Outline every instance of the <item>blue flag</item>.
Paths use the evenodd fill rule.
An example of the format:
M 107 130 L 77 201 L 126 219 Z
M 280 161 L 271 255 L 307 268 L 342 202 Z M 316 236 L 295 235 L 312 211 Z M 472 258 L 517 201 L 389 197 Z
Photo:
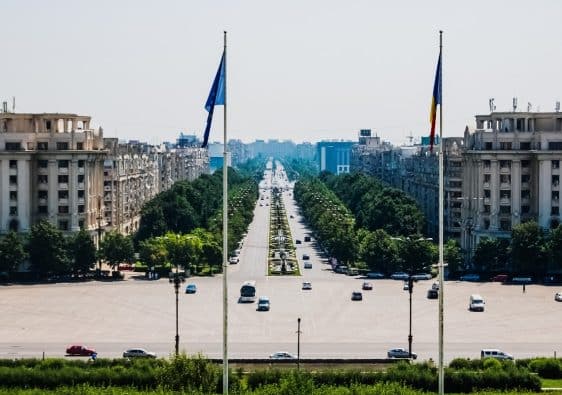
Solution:
M 225 56 L 223 52 L 220 64 L 215 77 L 208 97 L 205 105 L 205 109 L 209 112 L 206 125 L 202 147 L 202 148 L 206 147 L 208 142 L 212 121 L 213 114 L 215 105 L 225 105 L 225 76 L 226 72 L 225 68 Z

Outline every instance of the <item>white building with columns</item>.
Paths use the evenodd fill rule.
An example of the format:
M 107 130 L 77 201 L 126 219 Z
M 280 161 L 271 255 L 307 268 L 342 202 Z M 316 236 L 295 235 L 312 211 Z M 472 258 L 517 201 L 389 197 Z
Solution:
M 464 138 L 461 246 L 466 250 L 471 258 L 480 239 L 484 237 L 510 237 L 512 227 L 527 220 L 535 220 L 544 229 L 557 227 L 560 222 L 560 196 L 562 192 L 562 186 L 560 182 L 560 166 L 562 159 L 562 112 L 493 112 L 488 115 L 476 115 L 476 130 L 471 132 L 466 128 Z

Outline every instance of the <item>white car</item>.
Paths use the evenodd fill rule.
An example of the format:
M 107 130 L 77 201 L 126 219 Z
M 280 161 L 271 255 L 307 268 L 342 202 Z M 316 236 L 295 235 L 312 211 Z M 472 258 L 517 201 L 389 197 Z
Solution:
M 287 352 L 277 352 L 272 354 L 268 357 L 271 359 L 280 360 L 291 360 L 296 359 L 298 358 L 294 355 Z
M 312 286 L 311 282 L 303 282 L 302 286 L 302 290 L 312 290 Z
M 229 263 L 232 264 L 238 264 L 239 262 L 239 258 L 237 256 L 233 256 L 229 258 Z
M 555 298 L 555 302 L 556 301 L 562 302 L 562 292 L 557 292 L 555 295 L 554 300 Z
M 136 348 L 134 349 L 129 349 L 124 352 L 123 353 L 123 358 L 156 358 L 156 354 L 153 352 L 146 351 L 145 349 L 140 348 Z

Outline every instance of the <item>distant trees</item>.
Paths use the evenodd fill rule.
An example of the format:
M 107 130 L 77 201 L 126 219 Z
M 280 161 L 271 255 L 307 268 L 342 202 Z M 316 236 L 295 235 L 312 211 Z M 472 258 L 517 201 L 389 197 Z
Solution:
M 68 272 L 70 269 L 70 264 L 68 244 L 61 231 L 47 221 L 43 220 L 32 226 L 29 236 L 29 241 L 28 245 L 29 257 L 32 270 L 39 274 L 39 276 L 49 273 L 59 274 Z
M 100 251 L 99 251 L 101 258 L 105 260 L 114 269 L 121 263 L 128 262 L 132 262 L 134 258 L 134 249 L 131 237 L 122 235 L 116 231 L 112 231 L 107 233 L 106 233 L 100 245 Z
M 96 248 L 90 235 L 86 230 L 82 229 L 74 235 L 70 241 L 71 263 L 71 269 L 73 272 L 80 273 L 88 272 L 94 265 L 96 261 Z
M 22 238 L 16 232 L 9 232 L 4 238 L 0 239 L 0 272 L 6 272 L 8 276 L 20 266 L 24 262 L 27 257 L 27 253 L 24 246 Z
M 396 245 L 385 230 L 379 229 L 372 232 L 367 230 L 361 229 L 358 234 L 358 237 L 360 241 L 359 248 L 359 258 L 366 263 L 367 267 L 372 271 L 384 273 L 392 273 L 396 268 L 399 261 L 398 249 Z

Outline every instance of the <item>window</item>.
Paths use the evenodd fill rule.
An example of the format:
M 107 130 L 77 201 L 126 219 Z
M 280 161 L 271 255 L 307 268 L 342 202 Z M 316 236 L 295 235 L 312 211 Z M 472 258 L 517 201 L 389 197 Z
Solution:
M 557 206 L 553 206 L 555 207 L 551 207 L 551 215 L 559 215 L 559 207 Z
M 489 174 L 485 174 L 484 177 L 484 181 L 485 183 L 489 183 L 491 180 L 491 175 Z
M 52 124 L 50 120 L 48 120 L 45 122 L 45 126 L 48 131 L 49 129 L 50 131 L 51 127 Z
M 83 168 L 85 164 L 85 161 L 83 160 L 78 160 L 78 166 L 79 168 Z
M 58 198 L 61 199 L 67 199 L 69 194 L 67 190 L 59 190 L 58 193 Z
M 522 168 L 529 168 L 530 164 L 530 161 L 528 160 L 522 160 L 521 163 Z
M 68 206 L 58 206 L 58 210 L 59 214 L 67 214 L 69 211 Z
M 558 187 L 559 183 L 559 175 L 552 175 L 551 179 L 552 181 L 552 186 L 554 187 Z
M 484 168 L 488 168 L 488 170 L 491 166 L 491 161 L 489 160 L 484 160 L 483 163 Z
M 492 150 L 493 148 L 492 142 L 486 142 L 485 145 L 485 150 Z
M 84 213 L 84 205 L 78 205 L 78 213 Z
M 511 150 L 512 148 L 512 142 L 500 142 L 500 150 Z
M 526 205 L 522 205 L 524 206 L 521 206 L 521 210 L 522 214 L 528 214 L 530 211 L 530 206 Z
M 47 199 L 48 195 L 48 192 L 44 190 L 40 190 L 39 192 L 38 190 L 38 198 L 41 199 Z
M 549 142 L 548 147 L 549 145 L 549 150 L 562 150 L 562 142 Z
M 47 214 L 48 212 L 48 207 L 45 205 L 42 205 L 38 206 L 38 213 L 41 214 Z
M 61 168 L 68 168 L 69 166 L 69 161 L 67 160 L 59 160 L 58 163 L 58 167 Z
M 17 206 L 10 206 L 9 215 L 17 215 Z
M 83 144 L 82 142 L 78 142 L 76 145 L 76 149 L 79 150 L 83 150 Z
M 38 167 L 44 169 L 48 167 L 48 161 L 46 160 L 38 160 Z
M 84 181 L 84 175 L 78 175 L 77 177 L 78 183 L 83 183 Z
M 16 175 L 12 175 L 10 176 L 9 177 L 9 184 L 12 185 L 17 185 L 17 177 Z
M 21 150 L 21 142 L 6 142 L 5 145 L 5 150 L 8 151 L 17 151 Z
M 530 197 L 530 191 L 528 190 L 522 190 L 521 193 L 521 198 L 524 199 L 529 199 Z
M 487 230 L 489 229 L 490 225 L 490 221 L 489 219 L 485 219 L 484 222 L 484 229 Z
M 12 169 L 17 169 L 17 160 L 10 160 L 9 163 L 9 168 Z
M 37 150 L 48 150 L 48 142 L 38 142 L 37 145 Z
M 510 214 L 511 212 L 511 206 L 500 206 L 500 214 Z
M 83 190 L 78 190 L 78 198 L 84 198 L 85 191 Z
M 9 196 L 10 201 L 17 201 L 17 191 L 10 191 Z
M 84 229 L 84 220 L 82 219 L 81 218 L 78 222 L 80 229 Z
M 69 147 L 68 142 L 57 142 L 56 144 L 57 150 L 68 150 Z
M 489 189 L 485 189 L 484 192 L 484 197 L 486 198 L 490 198 L 491 194 L 490 190 Z
M 61 183 L 68 183 L 68 175 L 59 175 L 58 178 L 58 182 Z
M 511 229 L 511 220 L 506 219 L 502 219 L 500 222 L 500 229 L 503 231 L 510 231 Z
M 60 220 L 59 223 L 59 230 L 64 231 L 68 231 L 69 227 L 68 225 L 68 221 L 66 220 Z
M 510 168 L 511 166 L 511 161 L 509 160 L 500 160 L 500 168 L 504 169 L 506 168 Z
M 490 214 L 490 205 L 484 205 L 484 213 L 486 214 Z
M 559 191 L 552 191 L 552 192 L 551 196 L 553 201 L 558 201 L 559 199 Z
M 507 183 L 507 184 L 511 183 L 511 176 L 508 174 L 504 174 L 500 175 L 500 183 L 504 183 L 503 184 Z
M 530 175 L 526 174 L 525 174 L 521 176 L 521 182 L 524 183 L 528 183 L 530 180 Z
M 46 175 L 38 175 L 38 181 L 41 185 L 42 184 L 48 183 L 48 176 Z
M 15 219 L 12 219 L 9 223 L 9 227 L 10 231 L 18 232 L 19 228 L 19 221 Z
M 552 165 L 552 169 L 558 169 L 559 167 L 559 160 L 553 160 L 551 161 Z
M 530 150 L 531 148 L 531 146 L 530 142 L 520 142 L 520 150 Z
M 511 191 L 509 190 L 502 190 L 504 191 L 500 191 L 500 199 L 507 199 L 511 197 Z

